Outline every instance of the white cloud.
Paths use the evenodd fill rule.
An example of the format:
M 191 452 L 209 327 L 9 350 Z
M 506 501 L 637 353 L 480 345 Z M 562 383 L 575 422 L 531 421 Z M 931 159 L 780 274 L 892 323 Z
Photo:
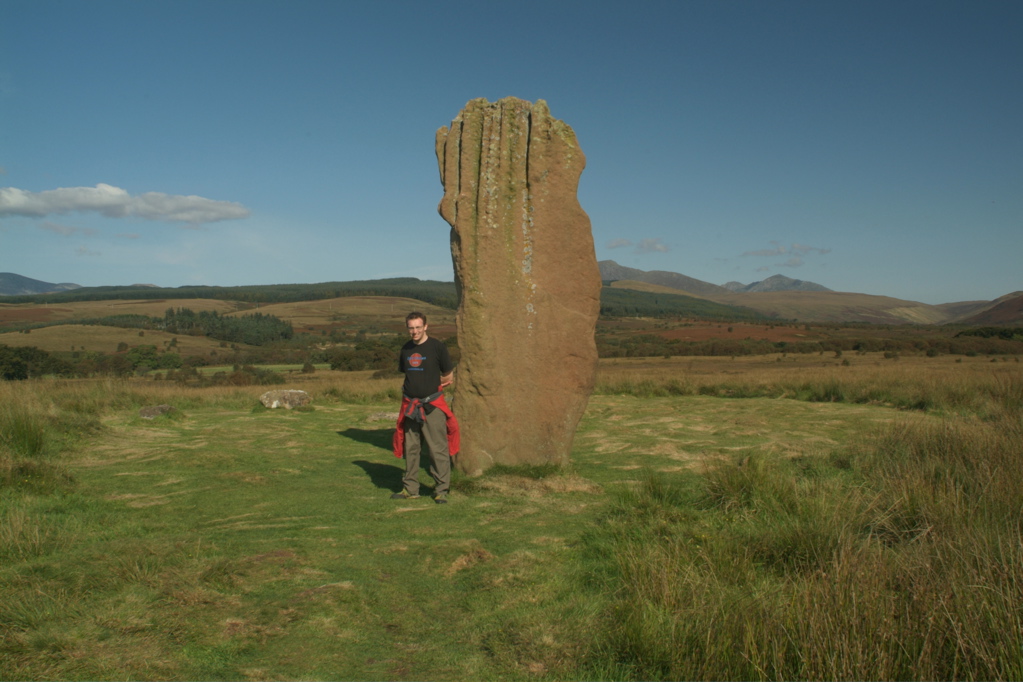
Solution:
M 803 258 L 797 255 L 792 255 L 786 262 L 776 264 L 780 267 L 801 267 L 804 263 Z
M 741 256 L 770 257 L 775 257 L 789 254 L 793 254 L 783 265 L 793 267 L 797 267 L 803 264 L 802 256 L 814 253 L 821 255 L 829 254 L 832 249 L 809 246 L 797 243 L 793 243 L 790 248 L 783 245 L 776 241 L 770 241 L 774 248 L 749 251 L 742 253 Z
M 802 254 L 814 252 L 823 255 L 830 253 L 831 249 L 829 248 L 819 248 L 795 243 L 791 246 L 793 251 Z
M 632 246 L 632 241 L 628 239 L 623 238 L 619 238 L 611 241 L 605 246 L 609 249 L 614 249 Z
M 251 211 L 236 202 L 218 201 L 197 196 L 169 195 L 157 192 L 148 192 L 133 197 L 124 189 L 100 183 L 95 187 L 83 187 L 61 188 L 36 193 L 9 187 L 0 189 L 0 216 L 15 216 L 40 217 L 77 211 L 93 211 L 108 217 L 136 217 L 144 219 L 195 224 L 247 218 Z
M 65 236 L 69 236 L 80 233 L 86 236 L 96 236 L 97 230 L 86 228 L 80 228 L 47 221 L 43 221 L 38 227 L 43 230 L 50 231 Z
M 767 249 L 748 251 L 741 254 L 743 256 L 763 256 L 768 257 L 782 255 L 788 252 L 787 251 L 786 247 L 780 245 L 773 249 Z
M 669 247 L 658 238 L 641 239 L 636 245 L 635 252 L 640 253 L 665 252 L 669 252 Z

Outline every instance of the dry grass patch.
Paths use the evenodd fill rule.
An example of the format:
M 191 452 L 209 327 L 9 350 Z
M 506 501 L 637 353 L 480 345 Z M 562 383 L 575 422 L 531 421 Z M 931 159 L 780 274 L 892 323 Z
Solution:
M 404 332 L 404 316 L 408 311 L 417 310 L 427 315 L 431 325 L 453 325 L 455 312 L 451 309 L 443 308 L 414 299 L 378 296 L 353 296 L 322 300 L 277 303 L 260 306 L 258 312 L 290 322 L 296 327 L 325 326 L 342 321 L 349 327 L 356 321 L 378 326 L 382 320 L 387 320 L 395 333 Z M 237 311 L 234 315 L 243 315 L 250 311 Z
M 445 577 L 451 577 L 460 571 L 493 560 L 495 556 L 480 546 L 478 546 L 463 554 L 453 561 L 444 572 Z
M 553 494 L 574 493 L 601 494 L 603 490 L 599 485 L 577 476 L 568 475 L 564 476 L 555 476 L 539 479 L 505 474 L 485 477 L 476 484 L 480 489 L 501 495 L 514 496 L 522 496 L 535 499 Z

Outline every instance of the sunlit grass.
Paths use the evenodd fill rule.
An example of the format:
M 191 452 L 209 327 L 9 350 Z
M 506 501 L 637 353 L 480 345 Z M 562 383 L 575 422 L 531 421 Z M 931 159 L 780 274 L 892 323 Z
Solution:
M 851 355 L 842 360 L 829 356 L 779 356 L 729 359 L 717 358 L 681 358 L 602 361 L 595 392 L 602 394 L 629 394 L 643 396 L 692 395 L 785 398 L 818 402 L 841 402 L 884 405 L 898 408 L 966 413 L 990 413 L 1006 401 L 1023 404 L 1023 366 L 1014 358 L 989 359 L 973 358 L 968 362 L 946 356 L 935 358 L 922 356 L 895 360 L 876 354 Z
M 602 635 L 613 677 L 636 679 L 1016 679 L 1023 673 L 1023 635 L 1019 605 L 1023 600 L 1023 486 L 1021 413 L 1010 408 L 992 418 L 985 402 L 982 416 L 952 414 L 939 419 L 901 418 L 818 461 L 769 459 L 753 456 L 710 468 L 699 491 L 682 490 L 666 495 L 656 478 L 622 496 L 610 515 L 601 547 L 615 557 L 616 605 L 606 613 Z
M 304 412 L 261 409 L 262 386 L 194 387 L 151 378 L 0 382 L 0 601 L 0 678 L 9 679 L 766 679 L 1017 679 L 1023 676 L 1023 466 L 1023 373 L 1013 360 L 849 356 L 849 358 L 659 359 L 602 362 L 598 389 L 581 424 L 569 470 L 500 468 L 481 479 L 456 478 L 449 506 L 392 502 L 388 495 L 400 486 L 401 463 L 388 452 L 401 377 L 370 372 L 290 372 L 279 387 L 309 391 L 315 409 Z M 139 409 L 166 403 L 176 411 L 149 421 Z

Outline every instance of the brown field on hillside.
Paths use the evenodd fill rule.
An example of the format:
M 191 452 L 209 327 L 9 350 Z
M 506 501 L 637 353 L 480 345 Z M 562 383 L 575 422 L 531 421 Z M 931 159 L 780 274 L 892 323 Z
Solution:
M 133 314 L 162 317 L 168 309 L 186 308 L 196 312 L 213 311 L 223 314 L 250 308 L 252 304 L 212 299 L 155 299 L 153 300 L 114 300 L 70 302 L 52 306 L 44 304 L 0 304 L 0 325 L 21 322 L 52 322 L 62 320 L 99 318 L 108 316 Z
M 374 296 L 354 296 L 321 300 L 257 305 L 241 302 L 210 299 L 178 299 L 89 301 L 66 303 L 54 306 L 34 304 L 0 304 L 0 325 L 24 323 L 51 323 L 66 320 L 101 318 L 115 315 L 136 314 L 162 318 L 167 310 L 183 308 L 197 312 L 214 311 L 226 316 L 236 316 L 259 313 L 277 317 L 292 324 L 296 332 L 316 333 L 324 330 L 337 329 L 355 332 L 366 328 L 378 332 L 404 333 L 404 316 L 414 309 L 427 315 L 432 333 L 442 339 L 455 334 L 455 311 L 409 298 Z M 42 329 L 35 330 L 32 337 L 13 335 L 0 333 L 0 342 L 9 345 L 37 345 L 45 350 L 67 350 L 72 342 L 70 337 L 80 335 L 82 341 L 74 340 L 75 347 L 83 345 L 89 350 L 104 348 L 114 332 L 82 332 L 83 326 L 71 330 L 65 329 L 59 332 L 46 332 Z M 46 339 L 46 345 L 26 342 L 27 338 Z M 125 330 L 124 335 L 136 335 L 133 330 Z
M 659 332 L 658 335 L 670 339 L 679 339 L 685 341 L 703 341 L 717 339 L 741 340 L 748 339 L 775 342 L 784 341 L 788 342 L 812 340 L 823 338 L 820 333 L 808 331 L 797 328 L 768 325 L 730 324 L 707 323 L 673 329 Z
M 661 285 L 631 280 L 617 280 L 610 283 L 611 288 L 623 289 L 639 291 L 651 293 L 658 293 L 678 295 L 683 295 L 706 300 L 712 300 L 710 297 Z
M 708 295 L 702 295 L 658 285 L 626 280 L 612 282 L 611 287 L 655 293 L 670 293 L 708 300 L 723 304 L 749 308 L 769 317 L 781 320 L 792 320 L 822 322 L 856 321 L 883 324 L 939 324 L 951 321 L 952 317 L 951 311 L 937 306 L 876 295 L 842 292 L 787 291 L 767 292 L 737 292 Z
M 162 350 L 168 347 L 172 339 L 177 339 L 176 350 L 183 355 L 208 355 L 225 347 L 220 341 L 201 336 L 174 335 L 163 332 L 148 330 L 140 333 L 140 330 L 90 325 L 57 325 L 33 330 L 29 333 L 12 332 L 0 334 L 0 345 L 15 347 L 34 347 L 50 352 L 84 351 L 94 352 L 115 353 L 120 343 L 125 343 L 129 346 L 152 345 Z M 252 348 L 244 344 L 232 344 L 242 348 Z
M 454 333 L 455 311 L 408 298 L 377 296 L 353 296 L 329 299 L 261 305 L 257 310 L 240 311 L 233 315 L 249 314 L 256 312 L 271 315 L 292 323 L 296 332 L 338 328 L 357 330 L 364 327 L 372 327 L 395 333 L 405 333 L 404 317 L 409 311 L 418 310 L 427 316 L 431 332 L 440 337 L 444 337 Z
M 813 327 L 807 330 L 807 325 L 787 323 L 783 324 L 773 324 L 725 323 L 693 319 L 671 320 L 637 317 L 600 320 L 597 327 L 597 334 L 622 335 L 626 336 L 650 334 L 669 339 L 678 339 L 683 341 L 732 340 L 766 340 L 772 342 L 784 341 L 789 342 L 813 340 L 820 340 L 834 333 L 833 328 Z
M 747 307 L 779 319 L 797 319 L 804 321 L 832 322 L 853 320 L 883 324 L 890 323 L 938 324 L 949 321 L 946 313 L 935 306 L 887 297 L 856 293 L 836 292 L 781 291 L 777 292 L 755 292 L 737 293 L 713 297 L 716 302 Z

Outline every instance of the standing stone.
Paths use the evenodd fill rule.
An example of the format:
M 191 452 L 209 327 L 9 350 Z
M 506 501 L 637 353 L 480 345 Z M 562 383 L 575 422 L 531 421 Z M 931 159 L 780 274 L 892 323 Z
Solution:
M 474 476 L 494 464 L 568 464 L 574 433 L 594 386 L 597 360 L 594 332 L 599 313 L 601 284 L 589 219 L 577 200 L 577 187 L 586 161 L 571 127 L 551 117 L 546 102 L 506 98 L 492 104 L 481 98 L 470 101 L 449 127 L 437 131 L 436 150 L 444 192 L 438 211 L 451 226 L 451 246 L 459 304 L 456 327 L 461 354 L 453 394 L 453 406 L 462 427 L 461 453 L 454 460 L 462 471 Z

